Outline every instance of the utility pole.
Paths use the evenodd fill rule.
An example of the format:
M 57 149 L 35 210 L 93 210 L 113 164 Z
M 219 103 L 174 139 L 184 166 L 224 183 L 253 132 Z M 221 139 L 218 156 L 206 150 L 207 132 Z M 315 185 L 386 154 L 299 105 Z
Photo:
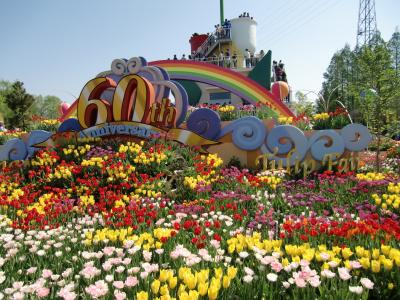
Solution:
M 362 47 L 362 46 L 370 43 L 377 31 L 376 13 L 375 8 L 375 0 L 360 0 L 359 3 L 358 26 L 357 31 L 357 48 Z
M 220 23 L 221 27 L 224 22 L 224 5 L 223 0 L 220 0 Z

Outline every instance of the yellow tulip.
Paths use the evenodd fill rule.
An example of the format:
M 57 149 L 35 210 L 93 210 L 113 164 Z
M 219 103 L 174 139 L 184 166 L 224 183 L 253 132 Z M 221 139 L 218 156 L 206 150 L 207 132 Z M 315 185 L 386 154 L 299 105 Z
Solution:
M 195 289 L 197 282 L 197 278 L 192 274 L 187 274 L 187 275 L 184 279 L 184 281 L 188 288 L 191 290 Z
M 154 294 L 158 294 L 160 286 L 160 281 L 158 280 L 154 280 L 151 284 L 151 289 Z
M 223 272 L 222 268 L 215 268 L 214 270 L 215 276 L 216 278 L 221 279 L 223 275 Z
M 186 289 L 186 285 L 184 284 L 180 284 L 180 286 L 179 286 L 177 294 L 180 295 L 183 291 L 184 293 Z
M 380 262 L 376 260 L 372 260 L 371 263 L 371 268 L 372 272 L 376 273 L 380 272 Z
M 190 300 L 189 295 L 186 291 L 182 291 L 182 292 L 178 294 L 178 299 L 181 300 Z
M 180 280 L 183 280 L 185 276 L 189 273 L 191 273 L 191 270 L 189 268 L 185 267 L 180 267 L 182 268 L 179 268 L 178 272 L 178 276 Z
M 190 290 L 189 293 L 189 300 L 197 300 L 199 297 L 199 295 L 197 291 L 195 290 Z
M 224 277 L 223 275 L 222 285 L 224 289 L 225 287 L 225 289 L 229 287 L 230 285 L 231 280 L 230 277 L 229 277 L 225 275 Z
M 345 247 L 347 248 L 342 249 L 342 257 L 347 260 L 348 259 L 353 255 L 353 253 L 350 248 Z
M 387 256 L 388 255 L 389 255 L 391 248 L 391 246 L 383 245 L 382 243 L 381 248 L 381 250 L 383 254 Z
M 207 283 L 199 283 L 198 287 L 198 291 L 200 295 L 201 296 L 205 296 L 207 293 L 209 284 Z
M 292 258 L 292 262 L 299 263 L 300 263 L 301 260 L 299 256 L 295 256 L 293 257 Z
M 199 284 L 202 283 L 206 282 L 208 280 L 209 274 L 209 270 L 201 270 L 201 271 L 196 273 L 197 281 Z
M 210 288 L 208 290 L 208 297 L 210 300 L 214 300 L 217 299 L 218 295 L 218 291 L 220 291 L 214 287 L 210 286 Z
M 282 261 L 282 266 L 285 267 L 289 265 L 289 260 L 287 258 L 283 258 Z
M 137 293 L 136 296 L 137 300 L 148 300 L 148 293 L 144 291 L 141 291 Z
M 378 259 L 380 254 L 380 250 L 375 248 L 372 250 L 372 258 L 376 260 Z
M 231 279 L 235 278 L 238 270 L 236 267 L 230 266 L 229 268 L 228 266 L 227 273 L 228 277 Z
M 162 282 L 166 282 L 172 274 L 171 270 L 160 270 L 159 280 Z
M 358 257 L 363 257 L 364 255 L 365 248 L 364 250 L 364 248 L 360 246 L 356 246 L 355 251 L 356 249 L 356 253 Z
M 165 285 L 161 286 L 159 291 L 160 293 L 160 295 L 169 295 L 169 290 L 167 284 L 163 284 Z
M 390 259 L 385 259 L 383 262 L 384 269 L 388 271 L 390 271 L 393 267 L 393 261 Z
M 344 262 L 344 266 L 348 269 L 351 270 L 352 268 L 349 260 L 345 260 Z
M 364 258 L 360 258 L 359 261 L 363 268 L 365 269 L 369 269 L 371 264 L 370 263 L 370 259 L 366 257 L 362 257 Z
M 169 287 L 170 289 L 174 289 L 177 285 L 177 277 L 171 276 L 173 277 L 169 277 L 168 282 Z

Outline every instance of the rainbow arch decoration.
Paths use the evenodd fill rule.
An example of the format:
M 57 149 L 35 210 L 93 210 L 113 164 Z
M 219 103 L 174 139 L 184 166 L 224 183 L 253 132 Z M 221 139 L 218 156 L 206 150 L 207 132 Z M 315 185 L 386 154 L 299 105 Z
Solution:
M 149 63 L 149 65 L 153 65 L 161 67 L 169 73 L 171 79 L 179 79 L 188 80 L 205 83 L 214 86 L 224 89 L 244 99 L 253 104 L 260 103 L 268 105 L 282 116 L 289 117 L 293 117 L 294 115 L 286 105 L 276 96 L 253 80 L 237 72 L 211 64 L 199 62 L 176 60 L 162 60 Z
M 177 60 L 160 60 L 151 62 L 148 65 L 161 67 L 168 72 L 170 79 L 179 79 L 205 83 L 214 86 L 224 89 L 240 97 L 253 104 L 261 103 L 269 106 L 281 116 L 288 117 L 294 117 L 294 115 L 288 107 L 275 95 L 260 85 L 255 81 L 237 72 L 207 63 L 187 61 Z M 61 120 L 65 120 L 75 113 L 77 108 L 77 100 L 69 108 L 62 117 Z

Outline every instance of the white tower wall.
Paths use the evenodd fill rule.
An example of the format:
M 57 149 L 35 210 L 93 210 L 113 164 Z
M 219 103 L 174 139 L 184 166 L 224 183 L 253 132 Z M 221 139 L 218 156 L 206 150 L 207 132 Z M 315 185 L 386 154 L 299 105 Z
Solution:
M 241 17 L 239 18 L 235 18 L 231 20 L 231 37 L 232 41 L 237 48 L 241 51 L 243 56 L 246 48 L 252 53 L 256 53 L 256 32 L 257 22 L 249 17 Z

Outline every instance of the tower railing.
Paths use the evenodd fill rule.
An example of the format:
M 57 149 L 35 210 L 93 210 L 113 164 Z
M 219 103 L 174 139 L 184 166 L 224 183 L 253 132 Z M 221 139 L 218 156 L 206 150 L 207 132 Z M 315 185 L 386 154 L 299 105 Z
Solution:
M 263 56 L 259 54 L 256 54 L 249 58 L 247 58 L 243 55 L 229 56 L 220 56 L 204 57 L 200 57 L 189 59 L 187 60 L 193 61 L 204 62 L 216 65 L 222 67 L 224 67 L 234 69 L 251 68 L 255 67 L 257 63 L 261 60 Z
M 231 28 L 226 27 L 226 28 L 222 27 L 218 29 L 217 29 L 212 33 L 208 36 L 208 37 L 201 45 L 197 50 L 194 55 L 196 57 L 203 57 L 209 55 L 218 43 L 225 42 L 231 42 Z

